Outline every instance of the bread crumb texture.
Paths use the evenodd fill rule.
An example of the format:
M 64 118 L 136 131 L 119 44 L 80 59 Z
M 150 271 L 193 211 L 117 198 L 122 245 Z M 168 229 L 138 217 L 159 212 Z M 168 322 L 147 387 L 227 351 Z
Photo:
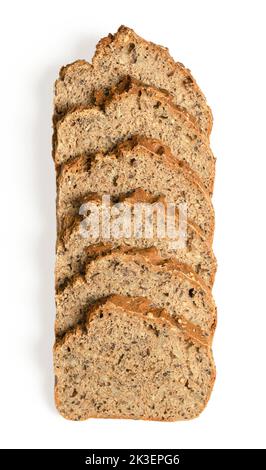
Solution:
M 212 248 L 215 220 L 212 199 L 216 160 L 210 147 L 209 138 L 212 126 L 212 114 L 203 94 L 189 70 L 170 56 L 168 49 L 144 40 L 128 27 L 121 26 L 115 34 L 111 34 L 99 41 L 91 63 L 79 60 L 62 68 L 55 84 L 53 127 L 53 156 L 56 170 L 57 198 L 56 202 L 57 234 L 55 276 L 55 292 L 56 308 L 54 358 L 56 406 L 63 417 L 77 421 L 92 418 L 115 418 L 175 421 L 195 418 L 202 412 L 208 402 L 215 379 L 215 367 L 212 355 L 212 342 L 216 324 L 216 308 L 212 292 L 216 269 L 216 261 Z M 161 205 L 166 211 L 172 206 L 176 217 L 174 227 L 177 234 L 182 211 L 185 211 L 185 235 L 182 245 L 168 233 L 158 231 L 158 219 L 149 214 L 152 232 L 136 231 L 135 220 L 129 219 L 130 234 L 101 230 L 84 233 L 84 219 L 92 213 L 80 210 L 92 204 L 103 225 L 106 219 L 105 196 L 109 198 L 111 216 L 107 223 L 119 227 L 121 215 L 118 209 L 123 204 L 132 215 L 137 204 Z M 147 215 L 142 213 L 138 221 L 145 225 Z
M 208 348 L 195 341 L 187 339 L 179 328 L 164 311 L 155 309 L 144 299 L 128 299 L 124 297 L 111 297 L 88 313 L 87 319 L 83 326 L 77 327 L 56 343 L 54 350 L 54 360 L 56 377 L 55 396 L 58 410 L 66 418 L 74 420 L 83 420 L 91 417 L 141 419 L 169 421 L 194 418 L 200 414 L 208 401 L 213 384 L 215 373 L 212 357 Z

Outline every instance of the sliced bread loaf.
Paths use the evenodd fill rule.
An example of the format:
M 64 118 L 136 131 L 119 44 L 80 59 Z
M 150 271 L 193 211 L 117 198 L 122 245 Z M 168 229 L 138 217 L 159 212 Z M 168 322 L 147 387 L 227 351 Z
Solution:
M 55 108 L 56 116 L 60 116 L 74 107 L 93 104 L 94 100 L 94 91 L 102 88 L 107 89 L 114 85 L 125 75 L 129 75 L 145 83 L 168 91 L 173 97 L 174 103 L 187 109 L 195 118 L 200 128 L 209 136 L 212 125 L 212 115 L 204 96 L 189 71 L 181 63 L 175 63 L 166 48 L 156 45 L 141 38 L 132 30 L 122 25 L 115 35 L 110 35 L 99 42 L 91 64 L 83 60 L 79 60 L 61 69 L 59 78 L 55 86 Z
M 58 179 L 58 200 L 57 208 L 59 231 L 61 227 L 61 222 L 65 216 L 72 216 L 78 212 L 81 200 L 89 192 L 105 193 L 114 196 L 139 188 L 149 191 L 154 195 L 160 195 L 165 196 L 168 202 L 173 202 L 177 207 L 184 202 L 187 206 L 187 218 L 198 225 L 208 239 L 212 240 L 214 225 L 214 215 L 211 201 L 196 175 L 185 163 L 174 158 L 167 147 L 163 146 L 158 141 L 143 139 L 133 139 L 121 145 L 112 153 L 105 155 L 99 154 L 93 157 L 87 156 L 82 156 L 68 162 L 62 166 Z
M 134 299 L 118 296 L 113 296 L 90 309 L 84 324 L 78 326 L 56 342 L 54 350 L 55 386 L 55 399 L 58 410 L 66 419 L 81 420 L 89 418 L 121 418 L 171 421 L 196 418 L 204 408 L 209 398 L 215 378 L 215 368 L 210 350 L 203 338 L 195 333 L 193 326 L 186 324 L 181 325 L 173 320 L 165 310 L 156 309 L 145 299 Z
M 101 108 L 96 106 L 76 110 L 67 114 L 57 125 L 54 157 L 57 166 L 78 155 L 85 153 L 90 154 L 101 151 L 106 152 L 110 151 L 116 144 L 137 134 L 150 138 L 158 139 L 169 146 L 174 157 L 184 161 L 198 174 L 207 190 L 212 193 L 215 167 L 215 160 L 210 148 L 206 137 L 200 133 L 189 115 L 184 111 L 174 106 L 170 97 L 152 87 L 144 86 L 129 79 L 125 80 L 115 88 L 113 94 L 107 98 Z
M 146 221 L 146 213 L 142 211 L 140 231 L 134 218 L 140 204 L 166 204 L 165 198 L 160 196 L 156 197 L 139 189 L 128 195 L 119 197 L 111 201 L 110 235 L 108 239 L 102 229 L 100 222 L 105 220 L 104 208 L 101 197 L 97 194 L 89 195 L 83 202 L 95 204 L 98 210 L 99 220 L 94 221 L 100 225 L 100 230 L 95 231 L 85 224 L 83 217 L 79 216 L 72 217 L 57 242 L 55 275 L 57 287 L 61 285 L 67 278 L 84 271 L 84 266 L 87 259 L 88 246 L 101 243 L 108 243 L 108 249 L 122 247 L 148 248 L 155 246 L 158 250 L 162 258 L 174 258 L 180 262 L 189 265 L 204 280 L 209 288 L 213 285 L 216 268 L 216 261 L 210 245 L 206 242 L 203 234 L 199 228 L 189 221 L 187 223 L 186 237 L 183 244 L 170 238 L 165 229 L 165 237 L 160 237 L 157 231 L 157 217 L 152 217 L 152 237 L 148 236 L 143 229 Z M 130 234 L 115 232 L 112 228 L 119 228 L 121 213 L 127 215 L 130 210 Z M 178 211 L 176 211 L 176 231 L 178 231 L 179 217 Z
M 215 305 L 210 292 L 201 279 L 188 267 L 173 260 L 165 260 L 161 258 L 156 248 L 141 250 L 118 249 L 106 253 L 106 246 L 93 248 L 91 254 L 98 255 L 85 266 L 84 275 L 79 275 L 72 278 L 56 292 L 56 305 L 57 309 L 55 329 L 57 335 L 61 335 L 68 329 L 84 319 L 88 306 L 100 298 L 115 294 L 131 296 L 141 296 L 149 298 L 156 307 L 166 308 L 174 318 L 187 320 L 200 327 L 204 334 L 211 339 L 216 321 L 216 312 Z M 90 253 L 88 248 L 88 258 Z

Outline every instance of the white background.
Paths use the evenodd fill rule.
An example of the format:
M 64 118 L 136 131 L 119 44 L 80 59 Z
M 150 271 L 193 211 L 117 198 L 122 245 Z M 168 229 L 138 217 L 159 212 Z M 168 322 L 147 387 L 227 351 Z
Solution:
M 89 0 L 35 2 L 26 0 L 2 2 L 0 38 L 1 50 L 1 202 L 1 327 L 0 445 L 4 448 L 54 448 L 81 447 L 89 449 L 106 448 L 226 448 L 265 447 L 266 397 L 265 360 L 266 326 L 265 246 L 266 156 L 265 83 L 266 79 L 265 50 L 266 39 L 264 1 L 216 1 L 180 0 L 148 1 Z M 90 420 L 86 422 L 69 422 L 60 417 L 53 404 L 53 383 L 52 356 L 54 308 L 53 291 L 53 275 L 55 232 L 55 178 L 51 154 L 51 127 L 53 83 L 61 66 L 78 58 L 90 59 L 97 41 L 110 32 L 115 32 L 119 24 L 126 24 L 147 39 L 168 46 L 172 55 L 190 68 L 207 97 L 214 113 L 214 125 L 211 142 L 218 161 L 214 201 L 216 212 L 215 250 L 220 263 L 214 291 L 218 307 L 219 321 L 214 343 L 214 351 L 218 373 L 213 395 L 205 412 L 192 422 L 164 423 L 105 420 Z

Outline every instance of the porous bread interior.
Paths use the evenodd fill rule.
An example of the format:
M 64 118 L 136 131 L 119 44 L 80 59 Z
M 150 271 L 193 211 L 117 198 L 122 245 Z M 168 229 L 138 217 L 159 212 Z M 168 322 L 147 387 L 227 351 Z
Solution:
M 84 326 L 79 326 L 56 343 L 54 351 L 54 364 L 56 376 L 55 396 L 57 408 L 64 417 L 73 420 L 83 420 L 91 417 L 145 419 L 170 421 L 193 418 L 199 415 L 206 405 L 214 382 L 215 372 L 211 355 L 208 348 L 188 338 L 167 317 L 166 311 L 160 319 L 160 313 L 151 308 L 140 314 L 140 309 L 128 308 L 129 303 L 127 298 L 125 306 L 118 305 L 110 299 L 93 309 L 93 314 L 89 316 Z
M 201 412 L 209 397 L 215 374 L 210 351 L 211 340 L 216 321 L 215 306 L 208 290 L 183 267 L 174 269 L 170 262 L 160 266 L 122 250 L 100 256 L 86 265 L 86 258 L 80 258 L 76 232 L 64 232 L 68 239 L 58 241 L 58 249 L 74 251 L 69 260 L 70 275 L 84 268 L 84 276 L 75 276 L 57 291 L 57 301 L 63 302 L 59 309 L 59 316 L 68 322 L 68 305 L 71 313 L 78 316 L 73 323 L 67 324 L 68 333 L 57 342 L 55 349 L 55 367 L 57 371 L 56 400 L 60 412 L 69 419 L 85 419 L 89 417 L 122 417 L 126 418 L 172 420 L 193 418 Z M 212 194 L 215 161 L 203 132 L 209 135 L 211 128 L 211 114 L 204 97 L 187 70 L 180 64 L 174 64 L 168 53 L 154 45 L 144 41 L 127 28 L 121 28 L 116 36 L 103 39 L 97 47 L 97 52 L 93 60 L 93 66 L 83 61 L 65 68 L 56 84 L 55 119 L 59 133 L 55 135 L 55 158 L 58 170 L 62 162 L 83 153 L 108 152 L 119 142 L 138 133 L 154 137 L 169 144 L 174 156 L 189 164 L 194 171 L 195 181 L 186 166 L 182 170 L 187 176 L 190 185 L 201 190 L 192 196 L 199 206 L 194 205 L 189 192 L 188 200 L 196 215 L 191 224 L 199 223 L 204 234 L 200 240 L 211 242 L 214 224 L 212 206 L 204 203 L 202 185 Z M 134 300 L 130 298 L 123 308 L 110 299 L 96 307 L 95 300 L 114 292 L 130 295 L 149 295 L 153 299 L 156 289 L 167 299 L 157 296 L 155 305 L 171 307 L 170 318 L 151 309 L 144 320 L 133 308 Z M 71 220 L 77 211 L 80 195 L 69 200 L 62 213 L 59 205 L 58 220 Z M 202 328 L 202 338 L 207 339 L 208 345 L 204 347 L 183 333 L 188 319 L 194 321 L 192 334 L 201 334 L 197 327 Z M 94 160 L 82 158 L 65 167 L 67 176 L 70 169 L 81 173 L 90 167 Z M 100 104 L 99 108 L 77 110 L 58 123 L 63 114 L 74 106 L 91 104 L 95 98 Z M 140 84 L 130 79 L 125 88 L 118 83 L 121 77 L 129 73 L 144 83 Z M 143 341 L 147 329 L 149 344 L 159 344 L 153 355 Z M 112 275 L 120 287 L 101 289 Z M 195 271 L 197 251 L 178 261 L 190 261 Z M 75 194 L 80 182 L 65 178 L 65 183 L 72 184 L 71 193 Z M 173 103 L 183 106 L 197 121 L 198 129 L 188 114 L 174 107 Z M 151 278 L 151 286 L 138 281 L 146 271 Z M 165 93 L 145 85 L 145 83 L 166 89 L 174 96 L 173 100 Z M 117 197 L 118 178 L 114 178 L 111 193 Z M 174 357 L 172 344 L 167 345 L 173 336 L 179 354 Z M 155 271 L 160 267 L 165 276 L 156 281 Z M 87 307 L 92 301 L 95 307 L 86 320 Z M 85 294 L 85 288 L 95 286 L 88 300 Z M 182 328 L 173 327 L 173 317 L 182 323 Z M 186 199 L 187 187 L 179 195 Z M 131 403 L 130 396 L 140 393 Z M 177 375 L 185 368 L 185 377 Z M 140 333 L 134 343 L 132 335 Z M 159 85 L 160 80 L 166 82 L 166 87 Z M 97 69 L 102 71 L 105 66 L 105 73 L 95 73 Z M 91 340 L 95 333 L 99 342 Z M 58 187 L 61 192 L 62 173 Z M 171 337 L 167 329 L 175 330 Z M 206 222 L 208 208 L 211 215 Z M 152 373 L 159 364 L 160 370 Z M 65 331 L 59 330 L 59 337 Z M 207 265 L 206 276 L 210 273 Z M 197 207 L 200 217 L 195 213 Z M 195 176 L 200 175 L 202 182 Z

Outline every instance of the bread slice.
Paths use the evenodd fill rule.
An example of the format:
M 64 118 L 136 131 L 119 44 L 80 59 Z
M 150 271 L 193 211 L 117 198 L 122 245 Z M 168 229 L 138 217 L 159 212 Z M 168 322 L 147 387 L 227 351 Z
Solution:
M 183 106 L 196 119 L 198 126 L 209 136 L 212 125 L 212 115 L 205 98 L 191 74 L 181 63 L 174 62 L 167 49 L 146 41 L 138 36 L 134 31 L 122 25 L 115 35 L 110 35 L 99 42 L 91 64 L 83 60 L 79 60 L 61 69 L 59 78 L 55 85 L 55 115 L 60 116 L 74 107 L 93 104 L 94 100 L 94 91 L 102 88 L 107 89 L 116 84 L 123 76 L 128 75 L 145 83 L 168 91 L 173 97 L 174 104 Z
M 124 80 L 119 86 L 114 89 L 114 93 L 105 101 L 102 108 L 93 106 L 89 108 L 78 109 L 67 114 L 57 125 L 55 148 L 55 162 L 57 166 L 65 162 L 70 158 L 85 153 L 89 154 L 101 151 L 106 152 L 110 151 L 116 144 L 137 134 L 150 138 L 158 139 L 170 147 L 172 153 L 175 157 L 188 163 L 192 170 L 197 172 L 207 190 L 212 193 L 215 167 L 215 160 L 205 136 L 201 134 L 188 114 L 173 105 L 170 97 L 152 87 L 140 85 L 129 78 Z
M 213 286 L 216 269 L 216 261 L 211 246 L 207 243 L 201 230 L 189 220 L 187 224 L 186 237 L 183 244 L 178 240 L 173 240 L 169 236 L 161 237 L 157 232 L 157 219 L 153 216 L 152 225 L 152 238 L 144 231 L 146 216 L 143 210 L 141 220 L 141 228 L 138 233 L 134 217 L 135 210 L 141 204 L 154 204 L 161 203 L 163 208 L 166 204 L 165 198 L 160 196 L 156 197 L 139 189 L 128 195 L 122 195 L 111 202 L 111 214 L 110 227 L 119 228 L 121 221 L 121 214 L 130 214 L 130 237 L 121 230 L 121 234 L 110 229 L 110 238 L 106 239 L 105 233 L 101 230 L 94 234 L 93 229 L 85 224 L 82 216 L 76 216 L 71 218 L 67 226 L 59 238 L 57 243 L 55 276 L 57 288 L 68 278 L 83 271 L 87 258 L 88 246 L 94 244 L 107 243 L 108 249 L 121 247 L 148 248 L 155 246 L 163 259 L 174 258 L 181 263 L 189 265 L 196 273 L 200 275 L 209 288 Z M 105 220 L 104 208 L 101 197 L 97 193 L 87 197 L 83 202 L 95 204 L 100 215 L 99 220 Z M 178 231 L 179 217 L 178 211 L 176 211 L 176 231 Z
M 72 278 L 56 292 L 56 306 L 57 310 L 55 326 L 56 334 L 61 336 L 68 329 L 83 320 L 88 306 L 100 298 L 115 294 L 137 297 L 141 296 L 149 298 L 156 307 L 166 308 L 173 317 L 189 321 L 200 327 L 206 337 L 212 338 L 216 320 L 216 308 L 210 291 L 200 278 L 187 266 L 172 260 L 163 260 L 155 248 L 140 250 L 119 249 L 106 252 L 106 246 L 98 246 L 90 253 L 96 257 L 88 262 L 84 270 L 84 275 L 79 275 Z M 88 249 L 88 258 L 90 254 Z
M 214 216 L 212 204 L 209 196 L 205 191 L 195 173 L 184 163 L 174 158 L 167 147 L 163 146 L 157 141 L 137 138 L 122 144 L 110 154 L 99 154 L 93 157 L 87 156 L 78 157 L 62 166 L 58 181 L 58 198 L 57 211 L 60 231 L 60 223 L 66 215 L 71 216 L 76 214 L 80 206 L 80 200 L 89 192 L 107 193 L 112 197 L 139 188 L 157 195 L 165 196 L 168 202 L 172 202 L 177 206 L 183 203 L 187 203 L 187 217 L 200 228 L 208 239 L 212 240 L 214 225 Z
M 145 299 L 134 299 L 121 296 L 112 296 L 92 308 L 88 313 L 84 324 L 78 326 L 56 342 L 54 349 L 55 399 L 58 410 L 65 418 L 73 420 L 84 420 L 90 418 L 117 418 L 171 421 L 194 418 L 201 413 L 209 399 L 215 378 L 215 368 L 211 352 L 203 338 L 195 333 L 192 325 L 186 324 L 181 325 L 173 320 L 165 310 L 155 308 Z

